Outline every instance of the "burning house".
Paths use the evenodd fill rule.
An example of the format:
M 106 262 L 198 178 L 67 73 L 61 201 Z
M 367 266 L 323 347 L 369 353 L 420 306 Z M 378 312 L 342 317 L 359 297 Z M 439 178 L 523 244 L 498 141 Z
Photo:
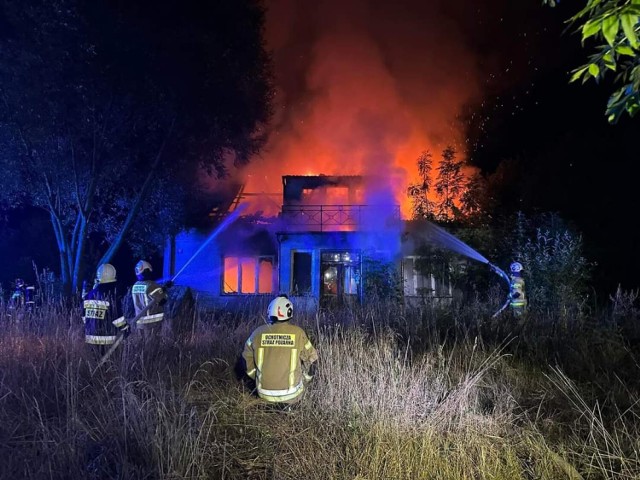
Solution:
M 249 298 L 287 293 L 302 309 L 361 302 L 366 295 L 367 277 L 373 264 L 391 266 L 403 281 L 405 298 L 451 298 L 452 287 L 437 274 L 425 275 L 418 272 L 416 250 L 420 243 L 412 232 L 411 223 L 401 219 L 399 206 L 383 200 L 391 197 L 376 190 L 370 176 L 300 176 L 288 175 L 282 177 L 282 204 L 277 216 L 267 218 L 255 215 L 241 216 L 223 228 L 216 227 L 207 233 L 194 230 L 185 231 L 170 240 L 165 250 L 164 277 L 169 278 L 182 269 L 197 250 L 206 244 L 197 260 L 186 266 L 177 283 L 190 287 L 204 305 L 233 307 L 242 304 Z

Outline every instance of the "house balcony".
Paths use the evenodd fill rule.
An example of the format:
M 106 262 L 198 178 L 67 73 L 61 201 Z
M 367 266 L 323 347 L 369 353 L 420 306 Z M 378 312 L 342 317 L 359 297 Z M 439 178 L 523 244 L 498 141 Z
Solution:
M 399 205 L 290 205 L 282 205 L 280 218 L 286 231 L 303 232 L 365 231 L 382 229 L 401 220 Z

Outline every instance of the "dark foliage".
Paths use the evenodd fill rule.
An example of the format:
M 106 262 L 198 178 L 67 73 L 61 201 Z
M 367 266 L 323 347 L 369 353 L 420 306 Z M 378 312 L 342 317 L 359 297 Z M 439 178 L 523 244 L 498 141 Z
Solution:
M 50 217 L 59 251 L 61 278 L 67 288 L 80 286 L 88 239 L 93 232 L 106 243 L 101 262 L 109 261 L 127 238 L 139 246 L 154 243 L 184 221 L 196 176 L 223 175 L 230 163 L 242 164 L 264 144 L 265 125 L 270 115 L 271 84 L 269 62 L 262 39 L 264 9 L 254 0 L 205 3 L 193 1 L 152 3 L 142 0 L 126 2 L 59 0 L 48 2 L 34 0 L 18 4 L 7 1 L 0 3 L 0 23 L 4 26 L 0 44 L 0 162 L 4 171 L 13 173 L 0 179 L 1 195 L 5 207 L 26 204 L 44 209 Z

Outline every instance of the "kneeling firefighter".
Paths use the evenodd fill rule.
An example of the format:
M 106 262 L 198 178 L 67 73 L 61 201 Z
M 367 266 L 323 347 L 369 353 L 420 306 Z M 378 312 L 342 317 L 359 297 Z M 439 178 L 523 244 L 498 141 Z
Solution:
M 150 263 L 141 259 L 135 266 L 135 271 L 138 281 L 133 285 L 131 293 L 135 310 L 136 316 L 147 307 L 146 313 L 137 320 L 137 327 L 144 332 L 155 334 L 161 331 L 164 318 L 164 305 L 167 299 L 166 289 L 172 287 L 172 282 L 170 281 L 161 286 L 152 279 L 152 267 Z M 155 303 L 149 307 L 151 302 Z
M 286 296 L 282 295 L 275 298 L 268 307 L 268 324 L 259 327 L 254 331 L 246 342 L 243 353 L 246 369 L 246 375 L 255 380 L 258 396 L 269 402 L 280 403 L 293 403 L 299 400 L 304 390 L 305 381 L 310 381 L 313 377 L 315 370 L 315 363 L 318 359 L 318 354 L 303 329 L 290 323 L 293 316 L 293 305 Z
M 103 355 L 106 351 L 116 340 L 118 333 L 122 332 L 125 336 L 129 334 L 130 329 L 122 313 L 122 299 L 117 293 L 116 272 L 115 267 L 109 263 L 98 266 L 96 278 L 96 286 L 83 297 L 83 318 L 85 329 L 85 342 L 89 345 L 93 346 L 99 355 Z

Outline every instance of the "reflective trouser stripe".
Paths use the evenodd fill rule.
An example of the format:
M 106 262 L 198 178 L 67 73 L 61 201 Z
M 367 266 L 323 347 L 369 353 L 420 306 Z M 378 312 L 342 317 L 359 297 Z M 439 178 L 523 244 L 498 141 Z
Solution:
M 157 292 L 160 291 L 162 291 L 162 288 L 158 288 L 154 290 L 147 295 L 152 296 Z
M 513 301 L 512 300 L 511 305 L 515 307 L 515 306 L 519 307 L 524 306 L 526 305 L 526 301 Z
M 294 386 L 295 378 L 295 368 L 296 370 L 298 356 L 297 355 L 298 350 L 294 348 L 294 349 L 291 350 L 290 358 L 289 381 L 289 388 L 292 388 Z
M 256 373 L 256 368 L 252 369 L 252 370 L 247 372 L 247 374 L 250 378 L 254 378 Z
M 259 391 L 261 387 L 261 374 L 264 357 L 264 348 L 260 347 L 259 349 L 258 347 L 258 352 L 256 364 L 257 374 L 256 378 L 257 382 L 257 387 Z
M 160 313 L 158 314 L 150 315 L 142 317 L 137 321 L 137 324 L 146 324 L 158 322 L 163 320 L 164 313 Z
M 113 321 L 112 324 L 117 327 L 119 328 L 125 325 L 126 325 L 126 321 L 123 315 Z
M 311 381 L 313 378 L 314 377 L 310 375 L 305 372 L 303 372 L 304 379 L 307 381 Z
M 106 345 L 113 344 L 116 340 L 117 336 L 113 335 L 109 336 L 89 335 L 85 335 L 85 342 L 90 344 L 101 345 Z
M 258 395 L 262 398 L 268 401 L 275 402 L 285 402 L 293 399 L 300 395 L 304 390 L 304 386 L 301 381 L 297 386 L 291 389 L 285 390 L 267 390 L 258 388 Z

